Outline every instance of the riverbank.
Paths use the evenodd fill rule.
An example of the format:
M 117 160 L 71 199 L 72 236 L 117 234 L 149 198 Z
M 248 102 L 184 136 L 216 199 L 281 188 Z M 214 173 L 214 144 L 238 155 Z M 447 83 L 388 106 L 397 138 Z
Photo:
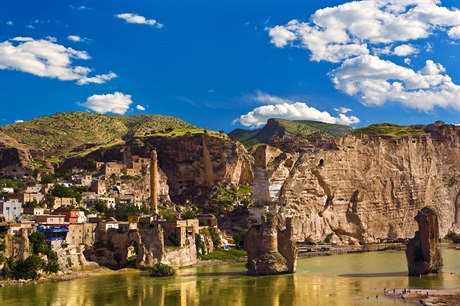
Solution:
M 71 280 L 83 278 L 100 275 L 105 275 L 118 272 L 104 267 L 98 267 L 75 271 L 70 271 L 62 272 L 55 274 L 43 276 L 38 279 L 23 279 L 15 280 L 17 279 L 0 280 L 0 287 L 13 286 L 35 285 L 43 283 L 52 282 L 70 281 Z
M 406 301 L 417 303 L 428 306 L 441 305 L 460 305 L 460 289 L 441 289 L 437 290 L 427 289 L 396 289 L 392 290 L 385 291 L 385 296 L 397 299 L 402 299 Z

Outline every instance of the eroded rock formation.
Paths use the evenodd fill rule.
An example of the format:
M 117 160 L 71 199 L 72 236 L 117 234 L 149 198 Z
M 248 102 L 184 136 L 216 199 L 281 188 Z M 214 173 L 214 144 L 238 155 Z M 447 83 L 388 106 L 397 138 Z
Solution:
M 406 254 L 408 265 L 409 275 L 414 276 L 438 273 L 442 271 L 443 262 L 440 251 L 439 236 L 439 225 L 437 213 L 434 208 L 428 206 L 421 209 L 418 213 L 415 218 L 418 224 L 419 230 L 415 233 L 415 237 L 408 242 L 406 250 Z
M 267 275 L 287 273 L 295 273 L 297 256 L 297 250 L 292 239 L 291 219 L 286 220 L 286 227 L 282 229 L 280 224 L 279 215 L 272 213 L 267 213 L 262 218 L 262 222 L 258 224 L 253 224 L 248 231 L 245 241 L 245 247 L 248 253 L 248 275 Z
M 410 238 L 418 227 L 412 218 L 418 210 L 427 205 L 434 205 L 439 213 L 440 236 L 444 236 L 450 231 L 459 232 L 460 225 L 460 127 L 438 124 L 426 126 L 424 135 L 403 137 L 398 139 L 348 136 L 336 139 L 333 147 L 312 146 L 291 154 L 285 153 L 279 155 L 268 163 L 265 174 L 268 180 L 268 186 L 261 186 L 280 198 L 271 201 L 281 203 L 283 214 L 293 218 L 294 237 L 297 241 L 322 242 L 330 233 L 334 242 L 348 244 L 377 242 L 383 239 Z
M 12 138 L 0 131 L 0 177 L 7 176 L 13 176 L 18 177 L 29 176 L 33 177 L 34 171 L 34 167 L 32 161 L 33 158 L 30 149 L 27 145 L 21 144 L 16 140 Z

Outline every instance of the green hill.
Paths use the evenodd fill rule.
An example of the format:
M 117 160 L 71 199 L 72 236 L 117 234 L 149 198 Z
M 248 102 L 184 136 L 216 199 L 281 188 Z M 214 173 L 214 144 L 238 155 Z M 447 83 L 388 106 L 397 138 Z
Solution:
M 245 146 L 250 147 L 258 143 L 264 143 L 271 144 L 274 138 L 277 137 L 284 138 L 282 137 L 304 136 L 306 137 L 316 132 L 320 132 L 330 136 L 342 136 L 353 133 L 353 129 L 348 126 L 336 124 L 332 124 L 314 121 L 304 120 L 292 120 L 294 121 L 283 119 L 269 119 L 266 125 L 261 129 L 251 130 L 237 129 L 229 133 L 228 135 L 243 143 Z
M 131 137 L 166 132 L 178 129 L 195 129 L 196 127 L 186 122 L 174 117 L 155 115 L 121 116 L 111 116 L 82 112 L 67 112 L 41 117 L 24 122 L 7 125 L 0 128 L 1 131 L 20 142 L 43 150 L 46 156 L 65 156 L 72 152 L 80 152 L 97 148 L 116 145 Z
M 382 123 L 378 124 L 373 124 L 366 127 L 360 128 L 353 131 L 353 135 L 359 136 L 363 134 L 368 135 L 374 137 L 385 137 L 398 138 L 406 136 L 419 135 L 425 134 L 424 133 L 423 129 L 420 129 L 413 126 L 403 126 L 395 124 L 389 123 Z

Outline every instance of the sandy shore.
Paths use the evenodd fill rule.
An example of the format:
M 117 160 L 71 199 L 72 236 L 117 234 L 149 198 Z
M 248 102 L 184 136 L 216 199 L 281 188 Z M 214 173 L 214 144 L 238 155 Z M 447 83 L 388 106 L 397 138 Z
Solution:
M 460 305 L 460 289 L 442 289 L 438 290 L 426 289 L 394 289 L 390 290 L 385 290 L 385 296 L 386 296 L 398 299 L 402 299 L 423 305 Z

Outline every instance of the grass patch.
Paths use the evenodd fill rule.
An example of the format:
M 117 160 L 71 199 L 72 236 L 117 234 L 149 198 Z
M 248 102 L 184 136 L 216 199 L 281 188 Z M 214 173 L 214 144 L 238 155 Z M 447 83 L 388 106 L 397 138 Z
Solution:
M 150 270 L 150 276 L 159 277 L 163 277 L 170 276 L 174 275 L 176 271 L 170 266 L 165 264 L 159 263 L 157 264 L 155 264 Z
M 211 260 L 215 259 L 220 260 L 234 260 L 244 256 L 247 256 L 247 252 L 243 250 L 232 249 L 228 250 L 220 249 L 215 249 L 214 251 L 208 254 L 204 255 L 199 255 L 200 260 Z
M 177 129 L 165 131 L 160 131 L 152 133 L 145 134 L 144 137 L 149 137 L 153 136 L 164 137 L 172 138 L 179 137 L 197 135 L 203 135 L 205 134 L 213 137 L 222 138 L 227 138 L 227 135 L 214 131 L 198 128 L 187 128 L 185 129 Z
M 385 136 L 395 138 L 399 138 L 407 136 L 423 135 L 424 134 L 423 130 L 416 129 L 410 126 L 403 126 L 395 124 L 389 123 L 382 123 L 380 124 L 373 124 L 366 127 L 360 128 L 354 131 L 353 135 L 359 136 L 363 134 L 371 136 Z

